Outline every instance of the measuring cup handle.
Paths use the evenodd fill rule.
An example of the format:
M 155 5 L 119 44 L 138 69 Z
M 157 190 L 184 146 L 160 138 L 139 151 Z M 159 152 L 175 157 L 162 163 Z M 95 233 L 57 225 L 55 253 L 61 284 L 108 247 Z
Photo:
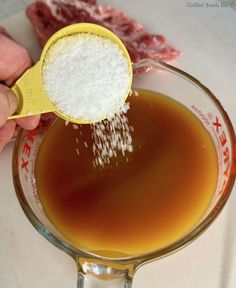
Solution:
M 11 89 L 15 94 L 17 98 L 18 102 L 18 106 L 16 111 L 14 115 L 7 118 L 9 119 L 13 119 L 25 117 L 32 115 L 37 115 L 43 113 L 50 112 L 54 112 L 54 107 L 48 98 L 45 94 L 41 81 L 41 76 L 40 61 L 31 68 L 26 71 L 16 82 Z

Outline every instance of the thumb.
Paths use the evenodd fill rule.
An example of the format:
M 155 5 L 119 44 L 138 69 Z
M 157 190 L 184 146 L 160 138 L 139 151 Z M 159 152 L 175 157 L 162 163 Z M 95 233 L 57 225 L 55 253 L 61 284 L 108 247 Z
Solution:
M 0 84 L 0 127 L 2 127 L 5 123 L 6 122 L 8 117 L 12 115 L 15 111 L 17 107 L 17 99 L 15 95 L 11 90 L 11 89 L 4 85 Z

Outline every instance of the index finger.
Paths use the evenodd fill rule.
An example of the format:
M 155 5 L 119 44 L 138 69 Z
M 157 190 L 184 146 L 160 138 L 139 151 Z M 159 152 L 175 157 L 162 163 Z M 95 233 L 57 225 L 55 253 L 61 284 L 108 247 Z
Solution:
M 21 46 L 16 42 L 7 36 L 6 32 L 4 29 L 0 29 L 0 56 L 1 54 L 0 61 L 0 81 L 5 81 L 6 85 L 11 85 L 23 74 L 26 69 L 30 67 L 32 62 L 31 61 L 30 57 L 26 49 Z

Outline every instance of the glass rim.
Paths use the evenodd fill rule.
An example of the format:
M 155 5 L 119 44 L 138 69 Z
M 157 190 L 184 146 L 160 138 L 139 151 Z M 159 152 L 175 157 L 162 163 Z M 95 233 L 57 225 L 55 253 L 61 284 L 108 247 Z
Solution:
M 121 257 L 113 258 L 101 256 L 93 252 L 82 249 L 78 249 L 60 239 L 52 232 L 40 221 L 31 208 L 26 199 L 20 182 L 17 161 L 19 154 L 19 147 L 25 130 L 21 129 L 18 134 L 14 147 L 12 163 L 13 179 L 15 189 L 18 200 L 26 216 L 38 232 L 50 242 L 65 252 L 73 257 L 80 256 L 88 258 L 92 258 L 112 263 L 127 264 L 138 263 L 139 265 L 164 257 L 181 249 L 192 242 L 202 234 L 218 216 L 225 205 L 232 191 L 236 177 L 236 171 L 231 168 L 236 168 L 236 138 L 233 126 L 229 117 L 219 101 L 207 87 L 194 77 L 180 69 L 159 60 L 148 59 L 144 59 L 133 65 L 133 69 L 138 69 L 146 67 L 145 71 L 160 68 L 183 78 L 202 90 L 214 103 L 222 116 L 229 132 L 232 151 L 230 171 L 230 175 L 225 188 L 227 188 L 227 194 L 223 193 L 208 215 L 188 233 L 180 238 L 180 239 L 168 245 L 153 251 L 141 254 L 142 255 L 130 255 Z

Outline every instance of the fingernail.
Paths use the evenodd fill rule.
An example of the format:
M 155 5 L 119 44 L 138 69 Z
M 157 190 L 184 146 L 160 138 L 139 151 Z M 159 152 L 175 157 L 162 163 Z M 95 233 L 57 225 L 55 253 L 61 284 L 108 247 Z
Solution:
M 14 114 L 17 108 L 18 104 L 17 98 L 15 94 L 9 89 L 6 92 L 6 94 L 9 106 L 9 113 L 10 115 Z

